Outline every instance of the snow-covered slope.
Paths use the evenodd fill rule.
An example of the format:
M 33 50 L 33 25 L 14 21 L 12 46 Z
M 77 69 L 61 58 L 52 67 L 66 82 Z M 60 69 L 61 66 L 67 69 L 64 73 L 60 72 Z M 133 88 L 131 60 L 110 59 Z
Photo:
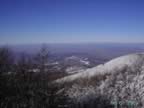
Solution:
M 114 72 L 123 70 L 126 67 L 130 67 L 134 69 L 135 69 L 135 67 L 143 64 L 144 62 L 144 53 L 139 53 L 135 54 L 132 54 L 120 57 L 119 57 L 108 62 L 104 64 L 99 65 L 95 67 L 88 69 L 83 72 L 77 73 L 73 75 L 65 77 L 61 79 L 59 79 L 55 82 L 68 82 L 73 81 L 80 78 L 89 78 L 97 75 L 101 75 L 110 73 L 114 73 Z
M 57 80 L 56 82 L 60 84 L 68 84 L 68 87 L 65 88 L 66 92 L 67 95 L 72 99 L 81 103 L 84 103 L 89 101 L 90 100 L 95 100 L 98 96 L 105 97 L 111 101 L 114 102 L 120 102 L 124 104 L 128 104 L 130 101 L 135 107 L 133 108 L 144 108 L 144 59 L 144 53 L 135 53 L 137 54 L 132 54 L 120 57 L 119 57 L 108 62 L 87 70 L 83 72 L 68 76 Z

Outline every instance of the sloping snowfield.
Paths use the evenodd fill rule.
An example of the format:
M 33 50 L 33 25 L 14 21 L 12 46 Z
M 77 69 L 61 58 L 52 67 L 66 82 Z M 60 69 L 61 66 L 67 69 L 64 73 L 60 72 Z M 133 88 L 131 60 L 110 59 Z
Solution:
M 84 78 L 87 77 L 85 78 L 89 77 L 88 78 L 92 77 L 96 75 L 100 75 L 103 74 L 116 72 L 116 70 L 118 71 L 123 70 L 123 68 L 127 67 L 125 66 L 129 67 L 134 68 L 138 65 L 143 64 L 144 60 L 144 53 L 139 53 L 135 54 L 132 54 L 124 56 L 119 57 L 108 62 L 104 64 L 99 65 L 90 69 L 88 69 L 82 72 L 78 73 L 77 73 L 73 75 L 68 76 L 61 79 L 59 79 L 55 82 L 68 82 L 73 81 L 79 78 Z
M 73 84 L 67 88 L 66 89 L 66 93 L 68 96 L 76 101 L 81 102 L 85 102 L 91 99 L 93 99 L 100 95 L 107 98 L 112 101 L 117 100 L 124 103 L 129 102 L 129 101 L 134 103 L 132 104 L 138 105 L 134 108 L 143 108 L 144 106 L 144 58 L 144 53 L 134 53 L 136 54 L 132 54 L 124 56 L 119 57 L 108 62 L 104 64 L 99 65 L 90 69 L 85 70 L 85 71 L 68 76 L 57 80 L 55 82 L 59 84 Z M 85 85 L 81 85 L 81 83 L 77 82 L 80 78 L 82 82 L 86 82 Z M 102 78 L 99 80 L 97 79 Z M 92 78 L 96 77 L 95 78 L 95 79 Z

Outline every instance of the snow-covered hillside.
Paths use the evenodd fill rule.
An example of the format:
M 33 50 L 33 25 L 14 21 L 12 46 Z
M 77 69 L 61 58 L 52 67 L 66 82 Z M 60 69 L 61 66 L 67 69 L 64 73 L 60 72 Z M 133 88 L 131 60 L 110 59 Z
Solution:
M 99 75 L 109 73 L 113 73 L 117 71 L 123 70 L 126 67 L 130 67 L 135 69 L 136 66 L 138 65 L 138 66 L 143 64 L 144 60 L 144 54 L 142 53 L 138 54 L 133 54 L 120 57 L 119 57 L 108 62 L 104 64 L 99 65 L 95 67 L 88 69 L 83 72 L 79 73 L 66 77 L 65 77 L 56 81 L 60 82 L 71 81 L 75 80 L 79 78 L 85 78 L 89 77 L 88 78 L 92 77 L 96 75 Z
M 132 54 L 116 58 L 104 64 L 99 65 L 93 68 L 85 70 L 86 71 L 78 73 L 59 79 L 55 81 L 60 84 L 66 84 L 64 83 L 71 85 L 69 88 L 66 88 L 66 92 L 69 97 L 76 100 L 80 102 L 84 102 L 88 100 L 96 97 L 99 95 L 107 97 L 109 100 L 114 101 L 118 101 L 126 103 L 131 101 L 134 104 L 138 106 L 135 108 L 142 108 L 144 107 L 143 102 L 144 104 L 144 53 L 135 53 L 137 54 Z

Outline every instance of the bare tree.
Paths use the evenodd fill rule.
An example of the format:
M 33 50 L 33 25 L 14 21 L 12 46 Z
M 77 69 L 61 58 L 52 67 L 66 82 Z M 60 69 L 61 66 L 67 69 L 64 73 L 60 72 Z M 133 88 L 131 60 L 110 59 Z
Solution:
M 46 45 L 42 45 L 42 46 L 39 52 L 36 56 L 36 62 L 38 69 L 39 67 L 40 72 L 46 72 L 47 71 L 47 67 L 46 64 L 47 66 L 49 59 L 48 61 L 49 56 L 49 52 L 47 46 Z
M 4 47 L 0 48 L 0 73 L 4 72 L 8 72 L 11 71 L 13 62 L 14 62 L 13 58 L 13 54 L 11 50 L 7 47 Z
M 25 53 L 22 53 L 17 61 L 17 71 L 16 69 L 17 73 L 18 73 L 25 76 L 28 72 L 32 72 L 33 71 L 33 67 L 34 63 L 33 65 L 33 60 L 31 56 Z

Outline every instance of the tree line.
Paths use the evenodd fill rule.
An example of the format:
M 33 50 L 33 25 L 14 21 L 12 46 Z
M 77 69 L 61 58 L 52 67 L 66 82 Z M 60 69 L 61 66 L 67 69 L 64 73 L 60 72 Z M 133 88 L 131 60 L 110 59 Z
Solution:
M 102 97 L 99 97 L 92 101 L 90 99 L 88 102 L 82 103 L 78 103 L 71 99 L 65 94 L 65 89 L 62 93 L 57 93 L 63 88 L 65 88 L 65 85 L 59 85 L 51 83 L 53 81 L 58 78 L 65 76 L 63 68 L 64 68 L 62 65 L 62 70 L 59 71 L 61 72 L 55 72 L 58 70 L 53 69 L 52 66 L 47 67 L 49 66 L 45 65 L 49 62 L 49 55 L 50 53 L 46 46 L 42 46 L 42 47 L 38 53 L 31 55 L 25 53 L 25 52 L 21 53 L 19 57 L 17 57 L 11 49 L 7 47 L 1 47 L 0 50 L 0 108 L 113 108 L 107 103 L 109 102 Z M 50 74 L 50 73 L 54 73 L 55 74 Z

